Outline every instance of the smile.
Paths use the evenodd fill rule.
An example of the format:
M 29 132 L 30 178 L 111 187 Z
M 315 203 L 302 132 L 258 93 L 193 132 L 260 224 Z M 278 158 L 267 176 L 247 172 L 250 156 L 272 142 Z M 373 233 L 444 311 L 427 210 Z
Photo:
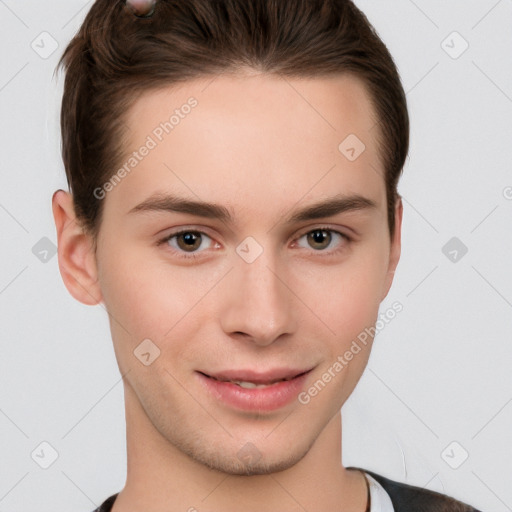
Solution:
M 305 380 L 312 369 L 306 370 L 286 369 L 260 373 L 249 371 L 229 371 L 211 374 L 200 371 L 196 372 L 201 383 L 211 397 L 229 407 L 249 411 L 274 411 L 284 407 L 294 400 L 303 389 Z

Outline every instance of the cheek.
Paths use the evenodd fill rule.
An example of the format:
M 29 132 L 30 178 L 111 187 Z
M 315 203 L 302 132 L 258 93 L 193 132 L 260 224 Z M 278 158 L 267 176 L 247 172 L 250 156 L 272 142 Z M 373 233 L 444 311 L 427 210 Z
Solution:
M 119 244 L 114 252 L 108 247 L 104 247 L 103 252 L 102 263 L 99 274 L 102 292 L 109 312 L 123 324 L 129 332 L 138 335 L 159 337 L 171 328 L 187 305 L 191 294 L 190 287 L 185 287 L 177 278 L 180 272 L 174 272 L 168 267 L 161 265 L 142 251 L 138 254 L 135 250 L 127 251 Z
M 202 322 L 197 320 L 199 315 L 205 315 L 204 310 L 208 293 L 222 277 L 225 269 L 218 269 L 214 272 L 206 266 L 188 267 L 172 266 L 161 258 L 150 257 L 146 250 L 140 253 L 124 251 L 118 247 L 115 252 L 104 247 L 99 276 L 106 307 L 109 312 L 112 335 L 116 351 L 120 357 L 125 353 L 123 360 L 128 363 L 134 349 L 145 339 L 150 339 L 161 349 L 166 351 L 167 357 L 174 353 L 182 352 L 181 359 L 191 349 L 183 350 L 183 345 L 190 345 L 187 341 L 194 337 Z
M 384 263 L 371 256 L 362 252 L 345 265 L 334 267 L 328 271 L 322 269 L 322 277 L 315 281 L 315 286 L 310 288 L 310 297 L 314 297 L 313 301 L 315 313 L 336 333 L 336 337 L 341 337 L 345 340 L 349 337 L 357 336 L 361 331 L 374 323 L 377 318 L 382 288 L 385 277 L 385 268 Z
M 319 380 L 312 384 L 310 389 L 312 396 L 318 394 L 318 398 L 312 399 L 310 405 L 312 413 L 324 414 L 326 407 L 330 416 L 340 409 L 355 388 L 368 362 L 373 340 L 374 326 L 378 316 L 381 283 L 384 278 L 383 266 L 370 257 L 366 261 L 362 255 L 355 264 L 341 265 L 334 271 L 323 276 L 320 287 L 315 287 L 315 295 L 311 294 L 315 301 L 315 313 L 329 329 L 322 340 L 325 358 L 319 371 Z

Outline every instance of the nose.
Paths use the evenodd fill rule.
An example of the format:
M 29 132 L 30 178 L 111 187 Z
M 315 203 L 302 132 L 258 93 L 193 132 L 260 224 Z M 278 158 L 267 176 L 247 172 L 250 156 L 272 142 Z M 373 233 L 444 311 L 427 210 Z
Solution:
M 225 333 L 231 336 L 235 336 L 261 346 L 266 346 L 271 344 L 284 334 L 291 334 L 296 328 L 296 313 L 294 307 L 293 294 L 287 286 L 285 272 L 277 270 L 275 258 L 264 251 L 255 261 L 248 263 L 236 255 L 234 263 L 235 267 L 229 274 L 229 281 L 224 288 L 220 313 L 221 326 Z

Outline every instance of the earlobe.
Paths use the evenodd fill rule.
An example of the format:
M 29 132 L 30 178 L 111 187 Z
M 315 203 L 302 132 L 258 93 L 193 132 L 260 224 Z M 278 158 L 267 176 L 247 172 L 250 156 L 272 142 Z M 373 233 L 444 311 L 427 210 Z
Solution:
M 76 218 L 71 194 L 62 190 L 57 190 L 52 196 L 52 209 L 57 232 L 58 248 L 58 260 L 60 272 L 65 286 L 73 297 L 80 302 L 87 305 L 95 305 L 102 301 L 102 296 L 99 281 L 93 243 L 91 236 L 85 232 Z
M 401 234 L 403 211 L 403 205 L 400 195 L 395 204 L 395 227 L 393 237 L 391 240 L 388 265 L 387 273 L 382 297 L 381 298 L 381 302 L 386 297 L 391 287 L 394 278 L 394 274 L 400 258 L 401 252 Z

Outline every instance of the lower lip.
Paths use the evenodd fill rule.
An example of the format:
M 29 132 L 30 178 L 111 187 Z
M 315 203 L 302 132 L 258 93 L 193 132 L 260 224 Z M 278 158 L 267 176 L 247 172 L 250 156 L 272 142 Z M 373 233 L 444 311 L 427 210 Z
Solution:
M 309 372 L 307 372 L 289 381 L 282 381 L 265 388 L 257 388 L 247 389 L 230 382 L 219 381 L 198 372 L 198 375 L 202 383 L 213 396 L 230 406 L 247 411 L 273 411 L 281 408 L 289 404 L 295 399 L 304 387 L 304 383 Z

